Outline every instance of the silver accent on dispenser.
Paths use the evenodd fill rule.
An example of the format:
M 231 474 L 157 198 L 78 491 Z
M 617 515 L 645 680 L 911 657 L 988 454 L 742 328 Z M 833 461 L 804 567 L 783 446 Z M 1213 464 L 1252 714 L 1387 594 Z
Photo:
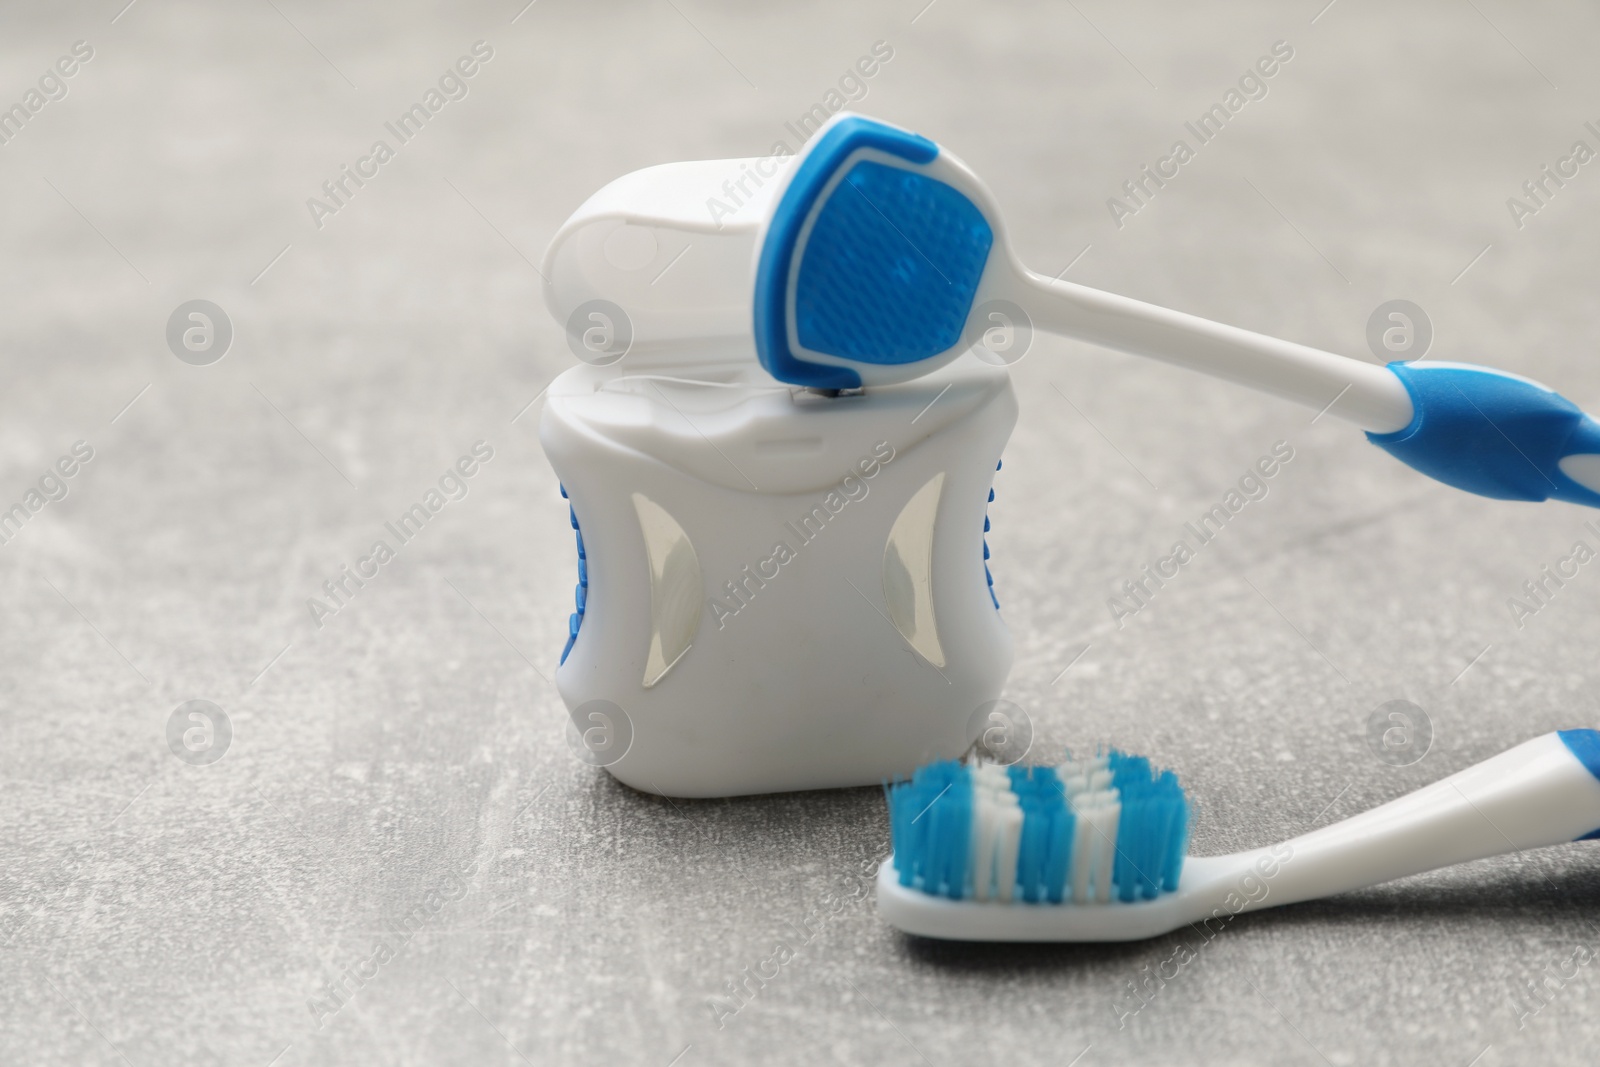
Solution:
M 662 507 L 641 493 L 634 492 L 632 496 L 647 554 L 650 574 L 651 634 L 642 685 L 648 689 L 661 680 L 689 650 L 697 633 L 703 609 L 702 576 L 695 550 L 681 525 Z
M 886 543 L 883 564 L 883 589 L 890 619 L 912 648 L 935 667 L 944 668 L 946 660 L 938 634 L 932 595 L 933 543 L 935 523 L 945 474 L 941 471 L 923 485 L 908 501 L 891 527 Z

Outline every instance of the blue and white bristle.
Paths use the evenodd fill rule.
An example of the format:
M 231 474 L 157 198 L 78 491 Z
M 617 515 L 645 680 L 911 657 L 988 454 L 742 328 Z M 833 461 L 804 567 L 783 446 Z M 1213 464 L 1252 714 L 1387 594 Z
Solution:
M 1176 890 L 1188 841 L 1189 805 L 1172 770 L 1154 771 L 1147 759 L 1113 750 L 1086 760 L 1069 760 L 1057 766 L 1006 766 L 940 761 L 918 769 L 910 781 L 897 782 L 888 790 L 894 865 L 901 885 L 953 899 L 1089 904 L 1148 899 Z

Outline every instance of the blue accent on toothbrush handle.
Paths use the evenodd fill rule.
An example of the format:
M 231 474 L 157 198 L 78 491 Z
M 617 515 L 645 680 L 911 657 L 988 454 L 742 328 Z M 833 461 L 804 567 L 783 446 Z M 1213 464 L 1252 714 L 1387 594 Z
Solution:
M 1564 397 L 1534 383 L 1490 369 L 1457 365 L 1391 363 L 1388 368 L 1401 380 L 1413 400 L 1414 414 L 1411 424 L 1391 434 L 1368 433 L 1369 440 L 1412 467 L 1446 484 L 1490 498 L 1533 501 L 1556 499 L 1600 508 L 1600 495 L 1568 477 L 1558 465 L 1566 455 L 1600 454 L 1600 424 Z
M 1597 780 L 1600 780 L 1600 733 L 1592 729 L 1574 729 L 1557 731 L 1559 737 L 1569 750 Z M 1600 840 L 1600 827 L 1576 839 L 1579 840 Z
M 1600 732 L 1591 729 L 1558 730 L 1558 736 L 1572 753 L 1596 779 L 1600 781 Z

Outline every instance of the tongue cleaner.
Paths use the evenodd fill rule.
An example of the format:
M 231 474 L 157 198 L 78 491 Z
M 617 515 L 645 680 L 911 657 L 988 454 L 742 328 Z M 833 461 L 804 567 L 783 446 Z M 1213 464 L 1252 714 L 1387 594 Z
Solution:
M 1034 328 L 1183 366 L 1327 411 L 1362 426 L 1372 442 L 1421 472 L 1466 491 L 1502 499 L 1566 501 L 1600 507 L 1600 424 L 1564 398 L 1534 381 L 1491 369 L 1452 363 L 1395 363 L 1383 367 L 1033 273 L 1012 254 L 995 200 L 972 171 L 929 139 L 874 120 L 842 112 L 820 130 L 786 169 L 780 195 L 767 187 L 753 209 L 765 213 L 756 236 L 753 334 L 760 362 L 779 381 L 820 389 L 844 389 L 903 382 L 930 372 L 968 349 L 983 330 L 1021 311 Z
M 576 353 L 597 326 L 608 337 L 620 316 L 633 370 L 712 362 L 748 366 L 752 339 L 759 363 L 778 381 L 824 391 L 893 384 L 928 374 L 974 346 L 987 330 L 1021 315 L 1034 328 L 1175 364 L 1327 411 L 1365 428 L 1371 441 L 1411 467 L 1457 488 L 1493 498 L 1600 505 L 1600 423 L 1538 382 L 1489 368 L 1440 362 L 1393 363 L 1383 367 L 1033 273 L 1012 254 L 995 200 L 974 173 L 930 140 L 871 119 L 840 112 L 796 156 L 667 164 L 628 174 L 595 193 L 558 231 L 543 262 L 546 307 L 566 325 Z

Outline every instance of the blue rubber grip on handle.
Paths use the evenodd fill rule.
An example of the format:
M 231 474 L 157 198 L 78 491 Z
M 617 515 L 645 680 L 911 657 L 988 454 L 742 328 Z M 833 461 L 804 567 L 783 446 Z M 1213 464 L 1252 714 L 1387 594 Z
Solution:
M 1581 454 L 1600 454 L 1600 424 L 1567 399 L 1532 381 L 1487 368 L 1455 364 L 1390 363 L 1388 368 L 1401 379 L 1413 402 L 1414 414 L 1409 425 L 1390 434 L 1368 433 L 1369 440 L 1413 468 L 1451 486 L 1490 498 L 1533 501 L 1556 499 L 1600 508 L 1600 494 L 1569 478 L 1558 466 L 1563 457 Z
M 1600 733 L 1592 729 L 1557 730 L 1559 737 L 1569 750 L 1597 780 L 1600 780 Z M 1596 829 L 1584 835 L 1576 840 L 1600 840 L 1600 829 Z

